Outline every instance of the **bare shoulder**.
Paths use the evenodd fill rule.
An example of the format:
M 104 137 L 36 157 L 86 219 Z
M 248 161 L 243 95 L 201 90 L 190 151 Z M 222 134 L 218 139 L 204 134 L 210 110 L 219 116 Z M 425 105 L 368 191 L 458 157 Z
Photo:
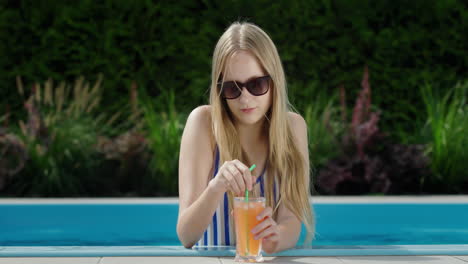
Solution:
M 300 114 L 293 112 L 288 112 L 288 117 L 293 130 L 295 131 L 302 130 L 300 131 L 307 130 L 307 125 L 305 120 Z
M 197 121 L 207 123 L 211 121 L 211 106 L 209 105 L 201 105 L 192 110 L 192 111 L 189 116 L 189 119 L 194 119 Z
M 308 154 L 306 153 L 308 148 L 308 128 L 305 119 L 299 114 L 293 112 L 289 112 L 288 115 L 292 133 L 295 140 L 303 154 L 307 156 Z
M 214 146 L 214 139 L 212 131 L 211 110 L 211 105 L 203 105 L 197 107 L 192 111 L 188 117 L 186 124 L 186 129 L 190 130 L 191 133 L 198 135 L 204 135 L 203 137 L 210 140 L 210 146 Z

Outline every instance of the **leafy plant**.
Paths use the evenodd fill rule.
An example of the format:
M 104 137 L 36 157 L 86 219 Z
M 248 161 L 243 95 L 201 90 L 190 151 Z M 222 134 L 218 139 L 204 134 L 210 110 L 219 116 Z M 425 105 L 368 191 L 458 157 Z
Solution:
M 0 56 L 0 68 L 9 70 L 0 71 L 0 112 L 7 101 L 11 104 L 13 120 L 20 118 L 21 98 L 14 91 L 15 76 L 20 75 L 29 83 L 49 78 L 71 82 L 79 75 L 91 76 L 97 72 L 102 72 L 107 81 L 102 84 L 106 94 L 101 104 L 105 110 L 127 95 L 127 84 L 135 80 L 143 87 L 152 88 L 147 92 L 156 99 L 164 93 L 164 88 L 170 87 L 177 92 L 177 110 L 185 113 L 206 101 L 206 91 L 210 81 L 211 56 L 216 42 L 229 23 L 239 19 L 253 22 L 261 26 L 271 37 L 277 47 L 290 83 L 302 84 L 317 81 L 323 90 L 331 90 L 343 83 L 357 86 L 361 77 L 361 65 L 368 63 L 373 72 L 374 95 L 372 102 L 386 113 L 381 116 L 380 130 L 396 134 L 395 126 L 400 126 L 402 131 L 408 131 L 423 105 L 418 89 L 424 79 L 434 84 L 451 83 L 467 76 L 468 58 L 467 9 L 466 2 L 461 0 L 445 1 L 363 1 L 359 0 L 337 1 L 280 1 L 268 6 L 263 1 L 186 1 L 174 3 L 170 1 L 64 1 L 50 0 L 47 5 L 40 1 L 2 1 L 0 16 L 1 51 L 10 56 Z M 296 97 L 295 105 L 307 104 L 313 97 Z M 154 104 L 156 112 L 165 111 L 165 104 Z
M 428 137 L 428 150 L 431 160 L 431 166 L 434 178 L 431 180 L 448 185 L 448 190 L 458 192 L 468 192 L 468 167 L 466 162 L 468 159 L 468 107 L 467 103 L 468 81 L 462 83 L 458 83 L 448 92 L 442 96 L 429 84 L 422 86 L 420 91 L 425 105 L 427 116 L 427 121 L 424 130 Z
M 308 133 L 310 164 L 314 171 L 319 170 L 330 159 L 338 155 L 339 151 L 338 147 L 339 143 L 337 139 L 342 132 L 343 129 L 342 124 L 339 120 L 339 110 L 336 106 L 336 95 L 329 96 L 325 90 L 321 89 L 317 83 L 313 83 L 307 86 L 301 86 L 303 90 L 308 90 L 308 97 L 312 100 L 304 107 L 304 118 L 308 126 Z
M 147 147 L 147 141 L 140 131 L 131 130 L 114 137 L 107 137 L 99 136 L 97 142 L 97 146 L 96 150 L 100 153 L 104 155 L 102 163 L 102 168 L 106 168 L 106 174 L 109 174 L 113 181 L 109 181 L 109 191 L 108 195 L 125 196 L 137 196 L 154 195 L 154 184 L 149 183 L 145 178 L 148 173 L 150 154 Z M 101 190 L 101 194 L 104 194 Z
M 34 85 L 31 94 L 25 103 L 28 120 L 24 122 L 20 120 L 18 134 L 25 148 L 28 155 L 25 165 L 8 187 L 7 193 L 23 196 L 73 196 L 81 194 L 87 194 L 90 185 L 98 185 L 101 179 L 95 178 L 93 172 L 98 166 L 97 153 L 94 148 L 98 134 L 106 131 L 108 125 L 100 123 L 105 119 L 105 114 L 101 113 L 97 114 L 93 112 L 96 108 L 100 99 L 100 79 L 91 87 L 82 77 L 77 79 L 72 89 L 63 82 L 54 88 L 51 80 L 47 81 L 42 88 L 38 83 Z M 17 78 L 18 90 L 21 95 L 25 94 L 21 79 Z
M 20 139 L 11 133 L 7 133 L 7 129 L 0 126 L 0 190 L 2 190 L 17 173 L 23 169 L 27 158 L 27 153 L 23 144 Z M 7 116 L 5 114 L 0 120 L 6 120 Z
M 185 116 L 176 111 L 175 98 L 175 94 L 173 90 L 169 90 L 164 96 L 166 98 L 167 110 L 163 112 L 158 113 L 154 111 L 155 108 L 150 98 L 145 94 L 142 95 L 142 106 L 144 113 L 145 129 L 149 147 L 152 153 L 151 168 L 153 172 L 153 179 L 158 183 L 159 195 L 177 195 L 178 186 L 177 185 L 178 157 L 179 157 L 180 141 L 183 130 L 183 122 Z
M 102 135 L 98 136 L 96 149 L 100 153 L 104 155 L 103 167 L 108 167 L 113 180 L 110 184 L 113 188 L 109 188 L 114 192 L 110 195 L 141 196 L 153 196 L 156 191 L 154 183 L 147 177 L 152 174 L 148 171 L 151 157 L 148 148 L 148 141 L 144 134 L 143 128 L 144 126 L 143 111 L 139 105 L 137 85 L 136 82 L 132 82 L 130 90 L 129 110 L 124 108 L 125 115 L 129 117 L 125 119 L 118 126 L 126 129 L 119 129 L 121 132 L 112 136 L 106 136 Z
M 329 160 L 318 176 L 318 191 L 327 194 L 353 194 L 376 193 L 396 193 L 419 192 L 421 188 L 421 182 L 427 175 L 427 159 L 423 154 L 423 148 L 419 146 L 409 146 L 398 144 L 394 145 L 389 142 L 385 134 L 379 131 L 378 124 L 380 112 L 371 110 L 371 94 L 368 67 L 364 71 L 361 90 L 354 106 L 351 122 L 343 134 L 340 146 L 341 153 L 339 157 Z M 344 122 L 346 122 L 344 91 L 344 87 L 341 87 L 342 117 Z

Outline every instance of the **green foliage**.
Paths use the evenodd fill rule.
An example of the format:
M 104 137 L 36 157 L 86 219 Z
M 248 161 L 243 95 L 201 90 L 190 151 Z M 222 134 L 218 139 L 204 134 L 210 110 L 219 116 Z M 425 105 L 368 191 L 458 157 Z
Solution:
M 20 120 L 18 125 L 12 123 L 4 132 L 0 133 L 0 149 L 8 155 L 15 156 L 8 162 L 0 161 L 0 188 L 2 195 L 13 196 L 97 196 L 154 195 L 155 191 L 154 185 L 148 180 L 149 154 L 146 148 L 146 141 L 139 132 L 142 126 L 142 113 L 137 107 L 137 95 L 136 84 L 131 87 L 130 100 L 120 106 L 119 112 L 101 112 L 100 104 L 102 97 L 102 76 L 91 86 L 81 77 L 71 86 L 63 82 L 55 87 L 50 79 L 42 86 L 38 84 L 33 85 L 32 93 L 25 102 L 27 113 L 27 121 Z M 25 96 L 22 80 L 18 78 L 18 91 L 21 96 Z
M 466 31 L 468 18 L 467 5 L 462 0 L 444 1 L 373 1 L 361 0 L 339 1 L 325 0 L 312 2 L 308 1 L 221 1 L 214 0 L 174 2 L 166 1 L 127 1 L 123 0 L 103 1 L 30 1 L 4 1 L 0 9 L 0 50 L 9 56 L 0 56 L 0 67 L 5 70 L 0 73 L 0 108 L 4 108 L 7 100 L 12 103 L 13 114 L 21 107 L 11 85 L 17 75 L 23 76 L 28 83 L 49 78 L 71 81 L 78 75 L 91 76 L 101 72 L 107 80 L 103 87 L 107 95 L 102 104 L 107 107 L 122 100 L 129 84 L 134 81 L 147 88 L 149 95 L 159 97 L 167 86 L 177 92 L 176 103 L 182 112 L 188 112 L 196 106 L 207 102 L 212 52 L 218 38 L 228 24 L 236 20 L 247 20 L 258 24 L 268 32 L 277 46 L 291 84 L 318 82 L 323 89 L 330 91 L 341 85 L 356 86 L 360 79 L 360 70 L 365 63 L 370 67 L 374 87 L 374 103 L 386 113 L 382 118 L 383 130 L 392 134 L 396 125 L 405 130 L 412 129 L 410 121 L 423 114 L 406 105 L 412 104 L 418 109 L 423 107 L 417 88 L 423 80 L 446 87 L 467 76 L 468 56 L 464 43 L 468 43 Z M 297 98 L 298 104 L 304 105 L 312 98 Z M 166 106 L 156 105 L 157 110 L 164 110 Z
M 94 167 L 99 160 L 107 164 L 96 173 L 119 174 L 117 185 L 127 185 L 141 193 L 151 195 L 154 182 L 160 194 L 175 194 L 177 189 L 176 175 L 179 145 L 186 113 L 208 100 L 212 53 L 217 40 L 227 26 L 235 20 L 245 20 L 258 24 L 270 35 L 277 47 L 286 72 L 291 102 L 308 122 L 311 164 L 318 169 L 337 152 L 334 141 L 342 131 L 336 99 L 339 86 L 359 87 L 362 67 L 368 65 L 371 75 L 373 105 L 382 111 L 378 127 L 395 141 L 407 144 L 432 142 L 430 152 L 435 163 L 433 169 L 440 178 L 447 174 L 451 182 L 459 182 L 463 161 L 453 165 L 447 155 L 453 151 L 464 157 L 462 146 L 465 139 L 455 130 L 445 131 L 440 124 L 451 121 L 451 127 L 465 123 L 465 118 L 439 106 L 431 110 L 427 105 L 440 105 L 421 97 L 419 85 L 426 82 L 440 89 L 440 94 L 447 93 L 457 80 L 467 80 L 468 52 L 465 46 L 468 41 L 468 5 L 462 0 L 397 1 L 342 0 L 298 1 L 227 1 L 213 0 L 173 2 L 169 1 L 84 0 L 80 1 L 39 0 L 11 1 L 0 2 L 0 69 L 0 117 L 0 122 L 13 124 L 8 131 L 19 134 L 18 122 L 32 116 L 23 110 L 24 94 L 32 94 L 44 99 L 45 89 L 35 93 L 34 86 L 22 87 L 23 94 L 15 91 L 16 76 L 21 76 L 25 83 L 32 84 L 48 79 L 70 83 L 78 76 L 87 76 L 91 82 L 99 81 L 98 72 L 107 80 L 100 85 L 103 96 L 90 96 L 100 99 L 93 115 L 77 104 L 72 112 L 83 113 L 69 116 L 57 110 L 57 105 L 42 104 L 38 109 L 49 136 L 57 135 L 50 151 L 59 155 L 68 149 L 72 155 L 54 158 L 38 151 L 45 143 L 35 138 L 25 142 L 40 174 L 35 176 L 35 168 L 24 171 L 38 187 L 36 191 L 23 189 L 23 193 L 54 192 L 65 186 L 71 194 L 88 192 L 90 187 L 63 183 L 65 178 L 76 179 L 90 175 L 83 166 Z M 142 102 L 136 102 L 131 88 L 129 101 L 129 88 L 136 84 L 145 88 Z M 353 103 L 357 90 L 346 96 L 348 106 Z M 96 144 L 107 149 L 90 150 L 87 144 Z M 46 188 L 40 182 L 48 177 L 53 184 Z M 151 159 L 151 173 L 144 170 L 147 159 Z M 132 178 L 131 166 L 140 166 L 134 173 L 142 178 Z M 441 137 L 456 138 L 453 143 Z M 73 136 L 81 142 L 74 146 Z M 93 186 L 111 186 L 102 182 Z M 428 119 L 426 130 L 420 131 Z
M 330 97 L 326 93 L 326 91 L 319 89 L 319 85 L 317 83 L 313 83 L 302 87 L 311 94 L 307 98 L 313 98 L 307 105 L 305 108 L 304 117 L 308 126 L 308 133 L 310 160 L 311 167 L 315 170 L 319 169 L 330 159 L 339 154 L 338 139 L 343 130 L 343 126 L 339 114 L 338 103 L 336 99 L 336 94 Z
M 63 82 L 55 88 L 51 80 L 47 81 L 42 88 L 38 83 L 34 85 L 33 93 L 29 97 L 25 104 L 28 118 L 26 122 L 20 121 L 16 131 L 20 138 L 27 154 L 26 164 L 7 188 L 7 193 L 23 196 L 73 196 L 87 194 L 88 184 L 95 185 L 99 182 L 99 178 L 95 178 L 94 172 L 98 167 L 97 153 L 94 148 L 99 133 L 105 131 L 105 126 L 100 126 L 99 121 L 104 114 L 94 114 L 100 99 L 100 78 L 92 88 L 83 78 L 78 78 L 73 88 Z M 22 80 L 18 78 L 18 86 L 19 94 L 23 94 Z
M 183 122 L 187 118 L 176 110 L 175 99 L 175 95 L 174 91 L 170 90 L 163 95 L 166 100 L 167 110 L 160 112 L 155 112 L 154 104 L 151 102 L 151 98 L 144 94 L 142 97 L 142 107 L 144 114 L 145 125 L 144 129 L 152 155 L 151 166 L 153 181 L 157 183 L 158 187 L 158 193 L 166 195 L 177 195 L 178 186 L 177 182 L 180 142 L 183 130 Z
M 25 167 L 18 175 L 15 182 L 9 188 L 15 191 L 16 195 L 27 196 L 76 196 L 86 194 L 86 185 L 94 174 L 98 164 L 95 153 L 92 148 L 97 139 L 92 120 L 84 118 L 74 118 L 59 120 L 56 126 L 51 128 L 50 132 L 53 137 L 53 142 L 47 146 L 40 138 L 25 137 L 24 141 L 27 147 L 27 151 L 29 158 Z M 99 181 L 95 178 L 94 185 Z
M 352 110 L 351 122 L 347 125 L 347 108 L 344 102 L 346 95 L 344 86 L 340 87 L 340 101 L 344 126 L 342 137 L 336 148 L 340 150 L 340 155 L 328 159 L 318 175 L 316 185 L 319 193 L 325 194 L 352 195 L 373 193 L 400 194 L 419 194 L 427 188 L 422 183 L 429 175 L 428 160 L 423 151 L 425 146 L 419 145 L 407 145 L 391 142 L 379 128 L 380 110 L 374 110 L 371 104 L 371 92 L 368 67 L 366 65 L 361 84 L 362 88 Z
M 427 114 L 427 121 L 424 134 L 428 135 L 427 139 L 430 146 L 428 150 L 431 160 L 431 165 L 435 179 L 432 179 L 448 185 L 452 191 L 460 191 L 465 185 L 468 186 L 468 167 L 466 162 L 468 159 L 468 107 L 467 103 L 468 87 L 468 81 L 459 83 L 442 97 L 440 92 L 431 85 L 427 84 L 421 87 L 421 94 L 424 100 Z

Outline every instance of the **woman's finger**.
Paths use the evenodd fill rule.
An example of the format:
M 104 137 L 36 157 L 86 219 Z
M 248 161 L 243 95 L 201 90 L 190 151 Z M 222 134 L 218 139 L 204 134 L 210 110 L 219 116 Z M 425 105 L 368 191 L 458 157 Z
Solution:
M 274 222 L 271 218 L 267 218 L 254 227 L 251 231 L 251 232 L 255 235 L 259 233 L 263 230 L 269 227 L 275 223 L 272 222 Z
M 242 174 L 242 176 L 248 190 L 251 191 L 252 189 L 252 176 L 250 171 L 248 167 L 244 164 L 238 160 L 234 160 L 234 163 Z
M 273 225 L 268 228 L 264 230 L 258 234 L 254 236 L 254 239 L 257 240 L 261 239 L 268 236 L 273 235 L 278 233 L 278 230 L 276 225 Z
M 224 170 L 223 173 L 223 175 L 226 179 L 229 185 L 228 190 L 231 190 L 234 194 L 238 194 L 241 192 L 236 180 L 235 179 L 235 178 L 231 173 L 229 170 Z
M 261 220 L 268 216 L 268 217 L 272 217 L 272 208 L 270 207 L 266 207 L 261 213 L 257 215 L 257 220 Z
M 234 180 L 236 181 L 237 185 L 239 188 L 239 192 L 235 193 L 238 194 L 242 194 L 245 190 L 245 186 L 242 172 L 238 169 L 234 162 L 229 165 L 231 166 L 227 166 L 227 168 L 232 175 Z

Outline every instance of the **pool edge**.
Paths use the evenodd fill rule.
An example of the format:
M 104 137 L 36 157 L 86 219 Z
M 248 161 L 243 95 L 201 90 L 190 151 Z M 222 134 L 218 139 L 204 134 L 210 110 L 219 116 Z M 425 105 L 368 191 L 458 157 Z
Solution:
M 317 203 L 369 203 L 373 204 L 386 203 L 434 203 L 441 204 L 445 203 L 468 204 L 468 195 L 396 195 L 374 196 L 317 196 L 309 196 L 309 200 L 312 204 Z M 150 197 L 120 198 L 35 198 L 10 198 L 0 197 L 0 205 L 3 204 L 178 204 L 178 197 Z
M 99 257 L 122 256 L 193 256 L 233 257 L 236 250 L 232 247 L 219 247 L 190 249 L 186 249 L 181 246 L 76 246 L 65 246 L 45 247 L 37 246 L 35 247 L 0 247 L 0 257 Z M 378 246 L 318 246 L 314 248 L 296 248 L 288 250 L 275 254 L 266 254 L 266 256 L 365 256 L 398 255 L 406 256 L 413 255 L 468 255 L 468 244 L 456 244 L 452 245 L 400 245 Z

